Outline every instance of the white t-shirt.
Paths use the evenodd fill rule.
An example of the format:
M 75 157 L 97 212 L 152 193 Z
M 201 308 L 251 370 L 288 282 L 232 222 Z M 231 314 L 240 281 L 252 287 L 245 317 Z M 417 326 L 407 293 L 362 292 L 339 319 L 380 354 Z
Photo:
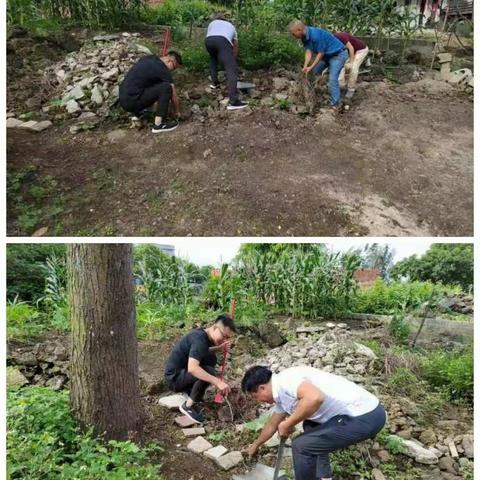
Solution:
M 208 26 L 207 33 L 206 37 L 215 36 L 222 36 L 226 38 L 233 45 L 233 40 L 237 41 L 237 32 L 234 26 L 230 22 L 223 20 L 213 20 Z
M 324 423 L 336 415 L 348 415 L 354 417 L 369 413 L 379 405 L 379 399 L 363 388 L 344 378 L 309 366 L 299 366 L 286 369 L 279 373 L 272 375 L 272 390 L 275 403 L 273 412 L 292 414 L 298 403 L 297 391 L 301 383 L 308 382 L 318 388 L 326 397 L 317 411 L 307 419 L 320 423 Z

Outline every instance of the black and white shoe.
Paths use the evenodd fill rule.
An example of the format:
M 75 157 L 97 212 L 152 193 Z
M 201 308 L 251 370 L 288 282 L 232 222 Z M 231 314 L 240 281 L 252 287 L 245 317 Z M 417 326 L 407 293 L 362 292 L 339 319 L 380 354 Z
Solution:
M 242 109 L 248 106 L 248 103 L 240 101 L 241 100 L 237 100 L 234 102 L 229 102 L 227 106 L 228 111 L 229 110 L 233 110 Z
M 170 122 L 165 122 L 158 125 L 154 124 L 152 128 L 152 133 L 159 133 L 172 131 L 178 127 L 178 122 L 176 121 L 168 121 Z
M 204 417 L 203 414 L 192 407 L 187 407 L 185 401 L 179 408 L 180 412 L 187 416 L 189 418 L 193 421 L 198 424 L 200 424 L 204 421 Z
M 214 91 L 218 90 L 220 88 L 220 84 L 218 83 L 213 83 L 209 85 L 209 88 Z

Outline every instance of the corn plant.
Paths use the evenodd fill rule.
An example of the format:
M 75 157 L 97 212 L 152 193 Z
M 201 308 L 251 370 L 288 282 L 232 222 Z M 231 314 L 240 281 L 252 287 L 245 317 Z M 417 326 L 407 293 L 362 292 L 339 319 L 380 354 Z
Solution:
M 340 315 L 348 311 L 351 297 L 355 291 L 357 285 L 352 275 L 358 266 L 358 259 L 353 256 L 346 258 L 328 252 L 323 245 L 277 244 L 269 246 L 261 245 L 252 249 L 244 249 L 238 257 L 236 269 L 246 291 L 255 299 L 272 305 L 280 311 L 296 317 L 305 316 L 311 317 Z
M 7 16 L 9 23 L 19 25 L 32 25 L 36 20 L 41 21 L 50 18 L 59 18 L 92 28 L 99 27 L 111 28 L 124 25 L 138 17 L 144 4 L 144 0 L 8 0 L 7 9 Z

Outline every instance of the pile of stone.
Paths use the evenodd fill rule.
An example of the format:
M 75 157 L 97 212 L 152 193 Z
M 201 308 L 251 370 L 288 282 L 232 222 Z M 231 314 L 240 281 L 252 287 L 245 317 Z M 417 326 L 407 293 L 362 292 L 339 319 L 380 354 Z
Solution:
M 7 363 L 9 366 L 9 375 L 11 381 L 20 386 L 24 384 L 34 384 L 51 387 L 55 390 L 59 390 L 65 387 L 68 383 L 68 352 L 60 342 L 46 344 L 38 344 L 33 347 L 18 348 L 10 351 L 7 356 Z
M 355 382 L 364 383 L 366 373 L 372 370 L 373 364 L 377 358 L 376 354 L 366 346 L 356 342 L 347 324 L 328 322 L 323 326 L 313 327 L 300 327 L 296 329 L 297 339 L 271 350 L 265 359 L 257 361 L 258 364 L 267 364 L 275 374 L 288 367 L 304 365 L 309 365 L 322 370 L 344 376 Z
M 60 99 L 60 105 L 69 115 L 90 120 L 98 116 L 103 117 L 108 116 L 111 108 L 118 99 L 119 86 L 130 67 L 138 60 L 140 56 L 153 53 L 141 43 L 140 34 L 136 33 L 131 34 L 126 32 L 121 34 L 95 36 L 92 41 L 85 44 L 78 52 L 74 52 L 66 56 L 64 60 L 54 65 L 46 71 L 46 79 L 53 86 L 56 97 Z M 44 107 L 44 111 L 48 111 L 52 107 Z
M 464 294 L 460 294 L 458 295 L 450 295 L 442 299 L 439 304 L 440 308 L 444 311 L 448 311 L 465 314 L 473 314 L 474 310 L 474 301 L 473 296 Z

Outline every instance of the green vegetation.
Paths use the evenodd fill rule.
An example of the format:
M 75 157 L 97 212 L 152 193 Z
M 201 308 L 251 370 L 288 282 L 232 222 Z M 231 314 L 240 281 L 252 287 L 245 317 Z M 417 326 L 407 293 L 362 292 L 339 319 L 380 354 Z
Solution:
M 422 282 L 418 281 L 406 282 L 388 282 L 378 279 L 372 287 L 365 289 L 359 291 L 353 307 L 356 312 L 363 313 L 390 314 L 401 311 L 410 311 L 418 309 L 424 304 L 431 301 L 432 298 L 439 297 L 445 294 L 460 292 L 460 288 L 456 287 L 444 286 L 440 284 L 435 284 L 429 281 Z
M 8 390 L 7 395 L 7 474 L 9 479 L 35 480 L 42 478 L 63 480 L 75 478 L 79 480 L 130 479 L 159 479 L 159 466 L 150 464 L 149 457 L 160 448 L 153 444 L 142 448 L 129 441 L 123 442 L 111 441 L 106 444 L 92 436 L 90 432 L 81 434 L 69 410 L 68 391 L 56 392 L 48 388 L 38 387 L 28 387 L 16 391 Z
M 433 244 L 423 256 L 419 257 L 415 255 L 403 260 L 399 262 L 392 268 L 391 273 L 393 278 L 397 278 L 405 277 L 412 281 L 430 281 L 434 283 L 441 283 L 444 285 L 457 285 L 465 291 L 469 291 L 472 287 L 473 283 L 473 245 L 469 244 Z
M 127 25 L 139 18 L 144 2 L 143 0 L 17 0 L 8 0 L 7 7 L 7 19 L 9 24 L 22 26 L 32 30 L 48 31 L 57 28 L 61 25 L 79 25 L 94 28 L 104 27 L 109 29 Z
M 423 377 L 432 385 L 444 391 L 450 400 L 465 399 L 473 402 L 474 366 L 473 347 L 470 347 L 461 352 L 454 351 L 450 352 L 446 351 L 436 351 L 429 354 L 424 357 L 421 362 L 422 372 Z
M 59 215 L 63 213 L 64 209 L 64 201 L 62 196 L 58 192 L 56 180 L 49 176 L 41 176 L 34 165 L 25 170 L 17 172 L 9 172 L 7 176 L 7 202 L 16 219 L 18 229 L 22 235 L 31 235 L 38 228 L 49 222 L 55 221 Z M 54 231 L 48 232 L 54 235 L 60 235 L 62 228 L 60 223 L 58 222 Z

